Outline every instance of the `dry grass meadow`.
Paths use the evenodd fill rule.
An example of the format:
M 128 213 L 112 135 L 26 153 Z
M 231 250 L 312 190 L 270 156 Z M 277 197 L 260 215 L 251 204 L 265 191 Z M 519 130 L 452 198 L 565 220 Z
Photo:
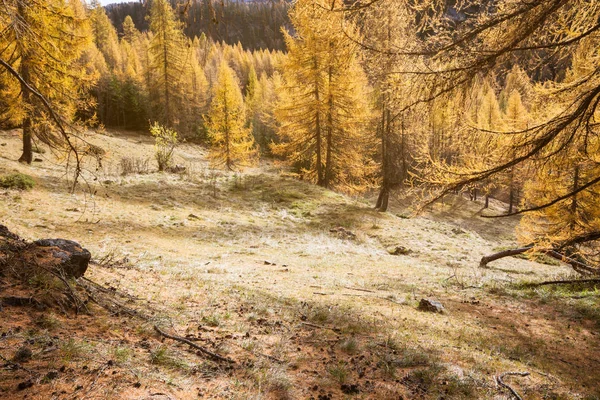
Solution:
M 456 197 L 430 207 L 424 215 L 412 216 L 399 198 L 388 213 L 374 212 L 368 199 L 352 198 L 287 177 L 275 163 L 263 162 L 260 167 L 236 174 L 209 169 L 202 146 L 184 144 L 176 150 L 176 163 L 187 167 L 185 174 L 156 173 L 152 140 L 148 136 L 120 133 L 90 134 L 89 140 L 107 150 L 101 169 L 86 172 L 88 192 L 70 193 L 64 167 L 46 150 L 31 167 L 16 162 L 20 152 L 19 131 L 0 132 L 0 174 L 19 172 L 33 176 L 37 185 L 30 191 L 0 189 L 0 222 L 27 240 L 59 237 L 75 240 L 91 251 L 94 260 L 85 277 L 115 292 L 115 300 L 144 314 L 146 318 L 110 312 L 90 302 L 89 313 L 81 315 L 6 306 L 0 312 L 0 355 L 9 360 L 25 344 L 34 351 L 24 370 L 0 369 L 0 399 L 67 399 L 510 399 L 510 393 L 497 385 L 494 377 L 505 372 L 530 372 L 529 376 L 504 378 L 525 399 L 597 399 L 600 394 L 600 296 L 596 287 L 526 287 L 525 283 L 568 276 L 571 272 L 566 266 L 514 258 L 498 260 L 485 269 L 477 268 L 481 256 L 514 245 L 515 219 L 490 220 L 478 217 L 481 205 Z M 232 364 L 212 361 L 184 344 L 156 335 L 154 324 L 236 361 Z M 437 298 L 446 308 L 445 314 L 424 313 L 416 308 L 421 298 Z M 0 298 L 17 290 L 0 279 Z M 17 385 L 29 379 L 34 386 L 19 389 Z M 36 293 L 51 290 L 42 284 L 35 286 Z M 123 175 L 123 168 L 141 172 Z

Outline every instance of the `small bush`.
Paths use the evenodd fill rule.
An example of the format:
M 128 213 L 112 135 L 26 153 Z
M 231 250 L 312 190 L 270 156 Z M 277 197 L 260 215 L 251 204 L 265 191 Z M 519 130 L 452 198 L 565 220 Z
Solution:
M 162 126 L 156 122 L 150 128 L 151 133 L 155 138 L 155 157 L 157 161 L 159 171 L 163 171 L 170 167 L 174 150 L 178 143 L 178 137 L 177 132 Z
M 87 344 L 83 342 L 79 342 L 71 338 L 65 342 L 60 345 L 60 351 L 63 361 L 68 362 L 78 359 L 82 358 L 85 354 L 89 352 L 90 348 Z
M 149 160 L 135 157 L 123 157 L 120 161 L 121 175 L 125 176 L 131 174 L 144 174 L 148 173 L 149 169 Z
M 0 187 L 5 188 L 11 189 L 26 190 L 33 188 L 35 184 L 35 182 L 31 176 L 25 174 L 19 173 L 15 173 L 0 177 Z

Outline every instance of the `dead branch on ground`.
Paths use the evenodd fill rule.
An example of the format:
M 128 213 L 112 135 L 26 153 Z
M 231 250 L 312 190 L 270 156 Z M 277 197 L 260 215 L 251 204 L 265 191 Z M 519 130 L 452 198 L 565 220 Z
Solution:
M 203 347 L 198 345 L 187 339 L 182 337 L 169 334 L 161 330 L 158 326 L 154 325 L 154 328 L 156 332 L 165 337 L 174 340 L 184 343 L 198 350 L 202 353 L 217 361 L 227 362 L 228 363 L 235 364 L 235 361 L 229 358 L 222 356 L 207 349 Z

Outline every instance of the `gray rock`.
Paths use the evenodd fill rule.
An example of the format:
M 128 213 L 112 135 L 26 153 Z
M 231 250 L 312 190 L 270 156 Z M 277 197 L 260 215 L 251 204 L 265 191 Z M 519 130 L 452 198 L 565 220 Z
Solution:
M 418 309 L 422 311 L 438 313 L 443 313 L 445 309 L 444 308 L 442 304 L 438 301 L 433 299 L 421 299 L 419 304 Z
M 70 240 L 60 239 L 42 239 L 34 242 L 35 245 L 41 248 L 50 248 L 53 257 L 58 261 L 57 266 L 65 273 L 67 277 L 71 277 L 78 278 L 84 275 L 91 259 L 91 254 L 88 250 L 83 248 L 76 242 Z

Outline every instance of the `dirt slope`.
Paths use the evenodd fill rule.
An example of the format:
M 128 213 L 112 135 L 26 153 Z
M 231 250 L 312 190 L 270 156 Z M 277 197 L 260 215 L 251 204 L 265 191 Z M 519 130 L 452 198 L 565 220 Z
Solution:
M 91 266 L 87 278 L 135 298 L 127 300 L 128 307 L 143 311 L 150 319 L 112 314 L 91 304 L 91 315 L 69 316 L 20 307 L 5 307 L 1 313 L 0 354 L 8 360 L 23 344 L 33 348 L 34 357 L 23 366 L 32 371 L 0 369 L 0 398 L 199 398 L 344 398 L 509 398 L 495 385 L 494 376 L 505 371 L 530 371 L 528 378 L 506 378 L 526 399 L 598 397 L 600 359 L 598 293 L 593 288 L 582 291 L 519 288 L 515 283 L 563 276 L 571 272 L 566 266 L 542 264 L 518 258 L 501 259 L 483 270 L 477 267 L 480 256 L 514 244 L 515 220 L 486 220 L 477 216 L 481 206 L 456 196 L 432 207 L 426 215 L 411 217 L 399 200 L 388 214 L 375 213 L 363 198 L 351 198 L 282 176 L 278 166 L 270 162 L 238 175 L 209 169 L 202 147 L 187 144 L 177 150 L 177 163 L 188 167 L 185 174 L 146 173 L 121 176 L 121 158 L 147 159 L 150 170 L 154 169 L 152 142 L 149 137 L 118 133 L 90 135 L 89 140 L 108 151 L 100 169 L 87 172 L 88 191 L 70 194 L 63 167 L 48 152 L 37 156 L 44 160 L 27 167 L 16 162 L 20 148 L 17 131 L 0 132 L 0 174 L 17 171 L 33 175 L 38 185 L 31 191 L 0 190 L 0 221 L 25 238 L 59 237 L 76 240 L 89 249 L 100 265 Z M 156 324 L 236 360 L 236 366 L 221 365 L 189 351 L 188 346 L 158 337 L 151 327 Z M 447 309 L 443 315 L 417 311 L 419 298 L 436 297 Z M 17 385 L 31 379 L 34 385 L 19 391 Z M 4 281 L 0 297 L 13 290 Z M 44 379 L 48 371 L 59 371 L 55 378 Z M 400 255 L 389 254 L 401 246 Z

